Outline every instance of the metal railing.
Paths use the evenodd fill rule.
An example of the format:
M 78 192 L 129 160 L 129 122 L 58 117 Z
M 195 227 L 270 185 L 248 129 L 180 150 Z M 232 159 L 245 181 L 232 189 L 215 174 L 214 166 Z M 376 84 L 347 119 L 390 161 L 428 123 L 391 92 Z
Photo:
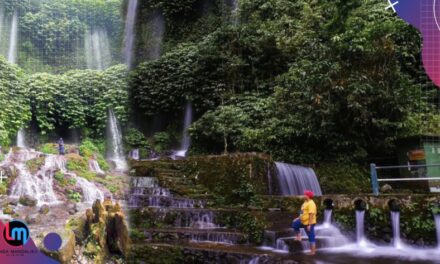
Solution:
M 371 164 L 370 165 L 370 170 L 371 178 L 373 193 L 375 195 L 379 195 L 379 182 L 393 182 L 424 181 L 440 181 L 440 176 L 438 177 L 428 177 L 406 178 L 387 178 L 379 179 L 377 174 L 377 170 L 396 169 L 406 168 L 409 170 L 413 168 L 440 167 L 440 164 L 419 165 L 415 165 L 407 164 L 409 165 L 387 166 L 375 166 L 377 165 L 373 163 Z

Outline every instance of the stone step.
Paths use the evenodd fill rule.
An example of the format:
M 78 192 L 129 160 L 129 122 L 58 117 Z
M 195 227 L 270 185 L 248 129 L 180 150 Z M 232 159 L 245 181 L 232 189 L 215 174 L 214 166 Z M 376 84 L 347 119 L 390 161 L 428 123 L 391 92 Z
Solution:
M 192 243 L 200 243 L 233 244 L 245 244 L 247 241 L 247 235 L 243 233 L 237 232 L 235 230 L 217 229 L 205 229 L 183 228 L 170 228 L 166 229 L 146 229 L 142 230 L 145 237 L 146 241 L 151 242 L 175 242 L 180 241 Z
M 139 195 L 131 195 L 129 198 L 128 206 L 132 208 L 147 207 L 160 207 L 183 208 L 203 208 L 205 205 L 205 201 L 201 200 L 190 199 L 186 198 L 169 196 Z

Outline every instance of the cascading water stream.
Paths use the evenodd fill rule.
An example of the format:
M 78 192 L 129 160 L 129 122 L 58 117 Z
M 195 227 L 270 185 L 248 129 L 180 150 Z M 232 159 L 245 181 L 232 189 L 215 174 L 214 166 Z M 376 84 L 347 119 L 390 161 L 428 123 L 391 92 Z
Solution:
M 18 16 L 16 10 L 13 14 L 12 19 L 10 34 L 9 43 L 8 57 L 8 62 L 15 64 L 16 62 L 17 45 L 18 29 Z
M 86 31 L 84 40 L 85 49 L 85 53 L 87 64 L 87 69 L 103 70 L 109 67 L 112 61 L 110 49 L 110 45 L 108 35 L 106 30 L 101 28 L 95 28 Z
M 331 209 L 325 209 L 324 214 L 324 221 L 323 225 L 326 227 L 331 226 L 332 224 L 332 214 L 333 210 Z
M 400 212 L 396 211 L 392 211 L 391 214 L 391 218 L 393 234 L 393 246 L 398 249 L 401 249 L 402 247 L 400 236 Z
M 98 174 L 105 174 L 105 173 L 100 167 L 99 163 L 94 159 L 90 159 L 89 162 L 89 167 L 90 171 L 94 172 Z
M 163 15 L 159 11 L 155 11 L 152 15 L 152 19 L 150 22 L 151 34 L 149 40 L 149 46 L 147 50 L 149 59 L 154 60 L 160 58 L 162 51 L 163 36 L 165 32 L 165 19 Z
M 136 16 L 137 12 L 138 0 L 129 0 L 126 18 L 125 24 L 124 37 L 124 42 L 123 55 L 125 62 L 125 63 L 129 68 L 132 66 L 133 52 L 134 45 L 135 39 L 135 30 L 134 32 L 135 26 Z
M 322 192 L 316 175 L 313 169 L 305 167 L 284 163 L 280 162 L 276 162 L 277 174 L 276 176 L 279 188 L 280 195 L 286 196 L 297 195 L 303 195 L 305 190 L 310 190 L 314 192 L 315 196 L 322 196 Z
M 107 147 L 108 145 L 107 154 L 107 158 L 114 162 L 117 170 L 127 170 L 127 163 L 125 159 L 124 154 L 122 142 L 122 134 L 119 127 L 116 117 L 112 109 L 109 109 L 108 113 L 107 130 Z
M 17 133 L 17 140 L 16 138 L 17 143 L 17 147 L 21 148 L 25 148 L 27 147 L 26 144 L 26 140 L 25 133 L 24 129 L 20 129 Z
M 11 163 L 18 170 L 18 175 L 11 188 L 10 197 L 19 198 L 22 196 L 29 196 L 37 200 L 38 204 L 54 204 L 59 202 L 53 188 L 53 176 L 55 172 L 55 160 L 54 156 L 50 156 L 46 157 L 44 166 L 37 172 L 33 174 L 28 171 L 25 164 L 26 161 L 38 156 L 39 154 L 32 155 L 26 150 L 21 150 L 17 155 L 21 156 L 15 163 Z
M 66 160 L 64 156 L 59 156 L 52 155 L 48 156 L 54 158 L 57 169 L 58 169 L 65 174 L 69 175 L 76 180 L 76 184 L 81 188 L 82 192 L 83 200 L 81 201 L 88 203 L 92 203 L 96 201 L 98 199 L 101 201 L 105 200 L 104 199 L 104 195 L 102 191 L 93 183 L 81 177 L 79 177 L 74 173 L 69 173 L 66 167 Z
M 366 241 L 364 233 L 364 228 L 365 228 L 364 224 L 365 216 L 365 210 L 356 210 L 356 240 L 357 244 L 361 247 L 363 247 L 366 245 Z
M 188 134 L 188 130 L 192 122 L 193 116 L 192 104 L 188 102 L 185 109 L 184 124 L 182 134 L 182 138 L 180 150 L 174 152 L 173 155 L 175 157 L 185 157 L 190 146 L 190 138 Z

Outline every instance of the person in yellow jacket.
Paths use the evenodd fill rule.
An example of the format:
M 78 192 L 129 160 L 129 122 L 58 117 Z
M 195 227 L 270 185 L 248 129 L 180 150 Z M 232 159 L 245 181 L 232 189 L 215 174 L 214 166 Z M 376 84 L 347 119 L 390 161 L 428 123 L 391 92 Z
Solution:
M 317 207 L 315 203 L 312 199 L 313 199 L 314 193 L 311 191 L 306 190 L 304 193 L 305 201 L 301 208 L 301 213 L 299 217 L 293 220 L 292 224 L 292 228 L 296 231 L 296 240 L 301 241 L 301 237 L 300 228 L 304 228 L 308 237 L 310 244 L 311 251 L 309 255 L 315 255 L 316 251 L 315 229 L 317 213 Z

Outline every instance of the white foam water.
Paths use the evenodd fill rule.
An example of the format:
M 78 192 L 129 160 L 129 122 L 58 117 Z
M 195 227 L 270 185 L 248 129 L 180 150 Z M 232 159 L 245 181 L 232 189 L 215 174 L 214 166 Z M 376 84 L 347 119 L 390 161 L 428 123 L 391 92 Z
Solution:
M 276 162 L 277 174 L 276 176 L 279 188 L 280 195 L 286 196 L 297 195 L 303 195 L 305 190 L 310 190 L 314 192 L 315 196 L 322 196 L 322 192 L 316 175 L 313 169 L 301 166 L 285 163 L 280 162 Z
M 132 65 L 133 55 L 133 51 L 135 40 L 135 26 L 136 16 L 137 12 L 138 0 L 129 0 L 126 18 L 125 25 L 124 35 L 124 39 L 123 56 L 126 64 L 130 69 Z
M 107 157 L 114 162 L 117 170 L 125 171 L 128 167 L 127 163 L 125 159 L 122 141 L 122 134 L 118 122 L 114 113 L 113 108 L 108 110 L 107 133 L 107 143 L 108 147 L 107 152 Z
M 88 69 L 103 70 L 107 68 L 111 65 L 112 58 L 110 48 L 109 38 L 106 30 L 102 28 L 98 27 L 86 31 L 84 40 L 85 54 Z
M 16 142 L 17 140 L 17 147 L 22 148 L 27 148 L 26 141 L 25 133 L 24 129 L 20 129 L 17 133 L 17 137 Z
M 13 14 L 12 18 L 10 34 L 9 41 L 8 60 L 8 62 L 15 64 L 16 62 L 17 47 L 18 37 L 18 17 L 17 12 L 16 10 Z
M 89 167 L 90 171 L 94 172 L 98 174 L 105 174 L 105 173 L 100 167 L 99 163 L 94 159 L 90 159 L 89 162 Z

